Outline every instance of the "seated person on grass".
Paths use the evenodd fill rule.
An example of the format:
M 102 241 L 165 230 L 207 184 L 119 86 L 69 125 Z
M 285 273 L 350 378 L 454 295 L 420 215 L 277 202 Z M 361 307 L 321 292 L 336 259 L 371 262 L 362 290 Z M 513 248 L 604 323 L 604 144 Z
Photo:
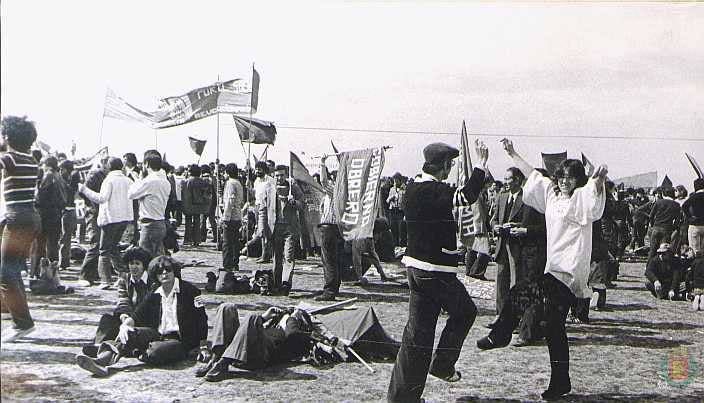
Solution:
M 681 272 L 679 266 L 675 261 L 669 243 L 662 243 L 657 250 L 655 256 L 648 261 L 645 273 L 646 278 L 645 283 L 645 287 L 650 291 L 652 295 L 659 299 L 674 299 L 679 288 L 681 277 Z
M 84 346 L 82 350 L 84 355 L 96 357 L 99 345 L 104 341 L 111 341 L 117 338 L 120 327 L 124 320 L 133 316 L 136 309 L 146 298 L 151 293 L 153 282 L 149 278 L 147 271 L 151 257 L 148 251 L 139 247 L 132 247 L 125 252 L 123 258 L 129 269 L 129 274 L 121 276 L 118 280 L 118 299 L 117 304 L 112 314 L 103 314 L 100 319 L 93 343 Z
M 114 364 L 123 356 L 130 355 L 138 357 L 140 361 L 153 365 L 159 365 L 177 362 L 185 359 L 191 350 L 199 347 L 201 340 L 207 339 L 208 323 L 200 290 L 188 282 L 180 279 L 181 265 L 169 256 L 158 256 L 150 262 L 148 271 L 150 280 L 154 281 L 158 288 L 147 296 L 144 302 L 137 307 L 133 315 L 123 316 L 116 341 L 104 341 L 99 347 L 96 358 L 92 358 L 80 353 L 76 358 L 78 366 L 100 377 L 109 375 L 108 367 Z

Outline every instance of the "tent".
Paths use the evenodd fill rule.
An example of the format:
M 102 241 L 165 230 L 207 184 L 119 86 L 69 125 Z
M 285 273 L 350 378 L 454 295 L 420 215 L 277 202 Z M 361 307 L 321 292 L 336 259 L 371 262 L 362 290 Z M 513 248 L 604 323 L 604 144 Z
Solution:
M 387 334 L 372 307 L 360 307 L 353 310 L 340 310 L 325 314 L 319 314 L 314 316 L 332 335 L 336 336 L 347 346 L 352 348 L 361 355 L 378 359 L 395 359 L 400 343 Z

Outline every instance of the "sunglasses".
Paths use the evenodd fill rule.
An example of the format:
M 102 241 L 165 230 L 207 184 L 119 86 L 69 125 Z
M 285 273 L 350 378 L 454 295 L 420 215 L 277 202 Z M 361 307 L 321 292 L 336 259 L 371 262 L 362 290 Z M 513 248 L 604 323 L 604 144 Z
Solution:
M 170 266 L 164 266 L 166 267 L 162 267 L 155 270 L 155 274 L 157 275 L 161 275 L 167 273 L 173 273 L 174 271 L 172 267 Z

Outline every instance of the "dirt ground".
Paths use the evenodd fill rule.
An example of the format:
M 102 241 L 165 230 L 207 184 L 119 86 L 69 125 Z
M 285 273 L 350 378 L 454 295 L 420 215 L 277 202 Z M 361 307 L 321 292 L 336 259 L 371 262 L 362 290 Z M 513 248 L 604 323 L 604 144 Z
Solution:
M 104 379 L 95 378 L 73 363 L 81 346 L 92 339 L 100 314 L 112 311 L 117 291 L 103 291 L 92 288 L 77 288 L 76 294 L 60 296 L 29 296 L 31 310 L 36 322 L 37 331 L 16 344 L 4 345 L 0 356 L 1 394 L 2 402 L 87 401 L 153 402 L 198 401 L 384 401 L 393 363 L 373 362 L 374 374 L 359 363 L 343 363 L 327 369 L 318 369 L 306 364 L 291 364 L 253 373 L 239 372 L 230 379 L 214 384 L 193 376 L 194 363 L 183 363 L 163 368 L 149 368 L 134 358 L 119 361 L 116 371 Z M 642 287 L 644 263 L 622 263 L 618 288 L 608 291 L 607 310 L 591 313 L 591 324 L 568 325 L 572 366 L 573 392 L 565 401 L 704 401 L 704 313 L 690 312 L 688 302 L 655 301 Z M 512 347 L 484 352 L 476 348 L 476 340 L 489 333 L 485 327 L 493 318 L 493 283 L 473 280 L 467 284 L 479 309 L 479 315 L 466 340 L 458 365 L 463 375 L 461 382 L 450 384 L 429 376 L 424 395 L 426 401 L 536 401 L 547 386 L 550 374 L 546 346 Z M 288 297 L 264 297 L 257 295 L 219 295 L 206 293 L 208 314 L 212 316 L 219 302 L 237 302 L 242 313 L 261 312 L 270 305 L 295 305 L 300 302 L 315 303 L 311 297 L 322 285 L 322 271 L 317 258 L 299 262 L 294 281 L 294 292 Z M 359 297 L 358 306 L 372 305 L 385 329 L 399 341 L 407 318 L 408 289 L 398 284 L 380 282 L 377 277 L 363 288 L 343 283 L 341 297 Z M 187 249 L 176 254 L 181 261 L 205 260 L 205 266 L 184 268 L 183 278 L 203 288 L 206 280 L 205 272 L 217 269 L 220 254 L 206 244 L 197 250 Z M 76 286 L 78 266 L 61 272 L 66 285 Z M 404 274 L 404 269 L 397 264 L 384 264 L 388 272 Z M 242 272 L 258 268 L 254 262 L 242 262 Z M 442 317 L 435 332 L 439 336 L 444 324 Z M 495 268 L 489 267 L 488 278 L 494 279 Z M 2 329 L 10 325 L 10 320 L 3 320 Z

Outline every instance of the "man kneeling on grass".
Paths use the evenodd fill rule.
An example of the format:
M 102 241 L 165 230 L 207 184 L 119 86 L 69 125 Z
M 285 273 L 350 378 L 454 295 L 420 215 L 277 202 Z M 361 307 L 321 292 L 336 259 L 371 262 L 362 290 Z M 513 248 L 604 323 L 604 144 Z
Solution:
M 97 358 L 92 358 L 82 354 L 77 355 L 76 359 L 78 366 L 100 377 L 109 375 L 108 367 L 114 364 L 124 355 L 131 355 L 148 364 L 157 365 L 172 363 L 185 359 L 189 351 L 199 346 L 201 340 L 207 339 L 207 318 L 199 289 L 188 282 L 180 279 L 180 264 L 168 256 L 159 256 L 151 261 L 148 269 L 149 277 L 159 287 L 147 296 L 146 300 L 136 308 L 134 315 L 123 315 L 117 340 L 103 342 L 98 349 Z M 142 327 L 135 327 L 135 323 L 139 323 Z

